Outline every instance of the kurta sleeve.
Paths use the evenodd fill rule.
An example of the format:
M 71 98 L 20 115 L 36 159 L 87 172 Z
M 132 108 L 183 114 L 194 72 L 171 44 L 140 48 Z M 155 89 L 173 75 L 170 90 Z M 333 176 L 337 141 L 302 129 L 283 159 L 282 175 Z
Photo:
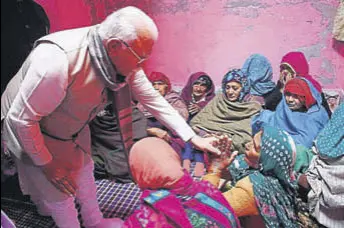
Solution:
M 195 134 L 191 128 L 181 116 L 153 87 L 151 83 L 147 78 L 143 70 L 141 69 L 133 75 L 128 78 L 128 83 L 130 84 L 132 91 L 135 95 L 139 102 L 160 122 L 171 130 L 176 132 L 184 141 L 190 140 Z

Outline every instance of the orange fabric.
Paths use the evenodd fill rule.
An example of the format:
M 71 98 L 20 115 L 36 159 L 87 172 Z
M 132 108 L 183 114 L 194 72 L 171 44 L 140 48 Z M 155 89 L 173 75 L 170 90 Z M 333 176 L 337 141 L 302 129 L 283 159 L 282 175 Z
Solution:
M 214 173 L 208 173 L 210 174 L 205 174 L 207 175 L 203 176 L 202 180 L 207 181 L 216 187 L 218 187 L 220 182 L 220 174 Z
M 256 205 L 253 189 L 253 186 L 249 178 L 250 177 L 246 177 L 237 182 L 237 183 L 233 188 L 223 194 L 224 196 L 232 207 L 235 213 L 238 217 L 244 216 L 259 215 L 259 213 L 258 209 Z
M 135 181 L 141 189 L 147 189 L 172 188 L 175 183 L 183 177 L 184 173 L 183 169 L 181 165 L 181 161 L 178 155 L 168 143 L 161 139 L 153 137 L 149 137 L 141 140 L 133 145 L 129 155 L 129 163 L 132 175 Z
M 260 215 L 254 198 L 253 186 L 248 176 L 235 183 L 237 184 L 234 187 L 226 192 L 222 193 L 228 202 L 232 207 L 235 213 L 238 217 L 245 216 Z M 207 174 L 201 179 L 209 182 L 217 187 L 221 177 L 217 174 Z

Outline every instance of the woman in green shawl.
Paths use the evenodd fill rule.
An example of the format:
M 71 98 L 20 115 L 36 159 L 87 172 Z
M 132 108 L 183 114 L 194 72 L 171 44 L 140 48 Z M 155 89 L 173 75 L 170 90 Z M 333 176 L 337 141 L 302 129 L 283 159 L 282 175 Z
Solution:
M 245 150 L 244 145 L 251 140 L 251 128 L 250 124 L 252 116 L 256 114 L 261 110 L 261 106 L 259 103 L 252 101 L 248 102 L 244 101 L 244 97 L 249 93 L 249 83 L 246 75 L 239 69 L 234 69 L 226 73 L 222 81 L 222 93 L 218 95 L 209 102 L 206 107 L 201 110 L 191 121 L 190 124 L 198 134 L 203 135 L 214 133 L 226 134 L 232 138 L 233 144 L 233 149 L 238 151 L 240 153 L 244 153 Z

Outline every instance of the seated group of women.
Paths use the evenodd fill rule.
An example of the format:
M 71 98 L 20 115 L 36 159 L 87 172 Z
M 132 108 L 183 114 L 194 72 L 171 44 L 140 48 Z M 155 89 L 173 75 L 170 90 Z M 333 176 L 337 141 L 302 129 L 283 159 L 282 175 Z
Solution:
M 228 134 L 233 140 L 233 149 L 242 154 L 244 150 L 244 146 L 250 139 L 251 135 L 259 131 L 263 124 L 277 127 L 288 132 L 296 142 L 299 149 L 305 151 L 310 148 L 314 139 L 327 122 L 331 114 L 323 94 L 321 85 L 309 75 L 309 67 L 305 56 L 300 52 L 290 52 L 283 57 L 280 66 L 280 80 L 275 84 L 272 80 L 272 66 L 267 58 L 259 54 L 254 54 L 247 59 L 241 69 L 233 69 L 227 72 L 223 78 L 220 92 L 215 95 L 215 86 L 210 76 L 203 72 L 198 72 L 191 75 L 180 96 L 175 91 L 171 90 L 171 84 L 169 78 L 162 73 L 154 72 L 149 78 L 153 85 L 166 99 L 188 122 L 197 133 L 202 136 L 215 133 Z M 197 177 L 203 175 L 205 157 L 203 153 L 193 148 L 188 143 L 184 144 L 177 136 L 162 125 L 139 104 L 139 109 L 144 112 L 149 121 L 148 134 L 167 140 L 182 158 L 184 168 L 189 169 L 191 159 L 196 162 L 195 173 Z
M 344 160 L 343 123 L 344 113 L 343 103 L 335 112 L 332 118 L 316 138 L 314 146 L 316 153 L 309 169 L 299 177 L 295 171 L 295 165 L 298 153 L 295 141 L 290 134 L 284 130 L 265 124 L 250 140 L 245 146 L 244 159 L 236 160 L 240 155 L 232 150 L 232 140 L 226 135 L 219 136 L 212 144 L 223 152 L 220 156 L 210 157 L 209 173 L 203 177 L 203 181 L 197 181 L 182 167 L 181 158 L 165 140 L 154 137 L 146 138 L 136 143 L 129 154 L 129 163 L 134 180 L 143 191 L 140 207 L 124 222 L 124 227 L 290 227 L 317 227 L 321 224 L 305 224 L 300 218 L 297 207 L 297 196 L 300 185 L 309 188 L 309 209 L 312 215 L 322 224 L 327 227 L 342 227 L 344 219 L 342 211 L 344 206 L 343 202 L 344 188 L 340 181 L 343 174 Z M 223 192 L 217 189 L 221 175 L 234 166 L 238 167 L 243 160 L 248 165 L 246 169 L 241 170 L 240 176 L 233 177 L 235 183 L 230 189 Z M 246 218 L 253 218 L 254 224 Z
M 178 140 L 175 134 L 162 126 L 157 127 L 156 123 L 148 125 L 155 130 L 148 130 L 149 134 L 154 135 L 168 142 L 180 156 L 182 166 L 187 171 L 191 160 L 196 160 L 195 175 L 203 176 L 203 166 L 197 167 L 197 163 L 203 164 L 206 159 L 208 174 L 202 178 L 218 187 L 222 171 L 228 170 L 232 185 L 232 189 L 222 194 L 233 209 L 234 215 L 242 218 L 256 215 L 261 217 L 264 225 L 268 227 L 296 227 L 300 225 L 295 207 L 295 198 L 298 194 L 299 187 L 298 180 L 302 180 L 316 154 L 311 150 L 314 141 L 321 131 L 326 125 L 332 113 L 329 109 L 323 95 L 321 85 L 309 75 L 309 67 L 305 56 L 300 52 L 290 52 L 283 57 L 280 66 L 280 78 L 276 85 L 272 80 L 272 67 L 267 58 L 256 53 L 248 58 L 241 69 L 231 69 L 223 77 L 220 93 L 215 94 L 215 88 L 210 76 L 203 72 L 199 72 L 191 75 L 179 98 L 175 98 L 170 102 L 189 123 L 198 135 L 205 137 L 212 135 L 225 135 L 229 137 L 231 146 L 230 151 L 238 155 L 231 163 L 219 168 L 217 159 L 208 158 L 201 152 Z M 150 79 L 154 87 L 167 99 L 170 93 L 177 95 L 171 89 L 169 78 L 161 73 L 154 73 Z M 336 142 L 343 146 L 342 137 Z M 343 192 L 333 194 L 332 195 L 343 196 Z M 336 158 L 342 158 L 343 151 Z M 343 203 L 338 203 L 339 207 L 343 207 Z M 252 135 L 256 136 L 252 142 Z M 340 135 L 344 132 L 336 132 Z
M 290 52 L 283 57 L 280 66 L 280 80 L 276 83 L 272 81 L 272 66 L 267 58 L 259 54 L 254 54 L 247 59 L 241 69 L 231 69 L 223 77 L 220 91 L 216 95 L 214 84 L 210 76 L 202 71 L 191 75 L 180 94 L 172 90 L 169 78 L 164 73 L 154 72 L 148 77 L 154 88 L 171 104 L 199 135 L 205 137 L 214 136 L 219 139 L 213 143 L 224 153 L 219 157 L 209 157 L 181 140 L 175 133 L 160 123 L 139 104 L 132 106 L 143 112 L 145 124 L 139 126 L 140 131 L 136 131 L 134 122 L 134 132 L 143 132 L 142 127 L 146 126 L 145 133 L 151 136 L 136 143 L 129 154 L 129 164 L 132 177 L 143 191 L 141 206 L 125 223 L 125 227 L 237 227 L 244 226 L 249 227 L 252 220 L 264 227 L 300 227 L 300 218 L 296 206 L 296 198 L 301 189 L 313 196 L 310 201 L 310 212 L 321 224 L 331 227 L 339 227 L 344 221 L 343 215 L 336 213 L 338 208 L 344 209 L 343 197 L 344 191 L 336 179 L 341 175 L 339 169 L 343 167 L 343 117 L 343 103 L 330 120 L 331 114 L 323 95 L 321 85 L 309 75 L 309 67 L 305 56 L 300 52 Z M 191 161 L 196 161 L 195 176 L 202 176 L 206 182 L 196 182 L 188 173 Z M 229 180 L 231 189 L 221 193 L 218 189 L 221 178 Z M 333 166 L 338 168 L 338 175 L 329 171 Z M 317 152 L 310 150 L 315 145 Z M 326 195 L 325 200 L 320 194 Z M 142 135 L 138 139 L 146 137 Z

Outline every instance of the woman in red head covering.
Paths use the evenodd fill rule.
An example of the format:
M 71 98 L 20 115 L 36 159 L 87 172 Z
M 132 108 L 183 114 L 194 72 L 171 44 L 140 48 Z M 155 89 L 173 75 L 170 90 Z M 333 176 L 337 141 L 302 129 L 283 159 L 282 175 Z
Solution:
M 295 79 L 288 81 L 285 87 L 284 92 L 286 100 L 286 102 L 289 108 L 293 111 L 306 112 L 314 103 L 315 105 L 316 101 L 312 95 L 312 94 L 306 82 L 303 80 L 299 78 L 295 78 Z
M 186 120 L 188 119 L 188 112 L 187 107 L 185 103 L 178 93 L 172 90 L 170 81 L 168 77 L 164 73 L 158 72 L 152 72 L 148 78 L 151 83 L 156 90 L 162 95 L 173 108 L 177 110 L 182 117 Z M 144 114 L 147 119 L 148 123 L 147 130 L 148 135 L 155 136 L 159 138 L 163 139 L 169 143 L 178 154 L 180 154 L 186 143 L 173 132 L 169 130 L 161 123 L 139 103 L 137 106 L 142 113 Z
M 152 84 L 155 89 L 159 91 L 161 95 L 165 97 L 165 95 L 169 93 L 171 90 L 171 84 L 169 78 L 164 74 L 160 72 L 152 72 L 150 76 L 148 78 L 149 80 Z
M 322 91 L 322 87 L 320 83 L 313 78 L 309 73 L 309 65 L 307 60 L 305 56 L 302 52 L 295 52 L 290 52 L 283 56 L 281 61 L 280 68 L 280 77 L 277 85 L 274 90 L 267 99 L 266 104 L 266 109 L 274 111 L 281 100 L 283 91 L 287 82 L 292 79 L 296 77 L 300 77 L 304 78 L 310 82 L 317 90 L 321 94 L 322 98 L 322 104 L 330 117 L 331 113 L 329 106 Z

